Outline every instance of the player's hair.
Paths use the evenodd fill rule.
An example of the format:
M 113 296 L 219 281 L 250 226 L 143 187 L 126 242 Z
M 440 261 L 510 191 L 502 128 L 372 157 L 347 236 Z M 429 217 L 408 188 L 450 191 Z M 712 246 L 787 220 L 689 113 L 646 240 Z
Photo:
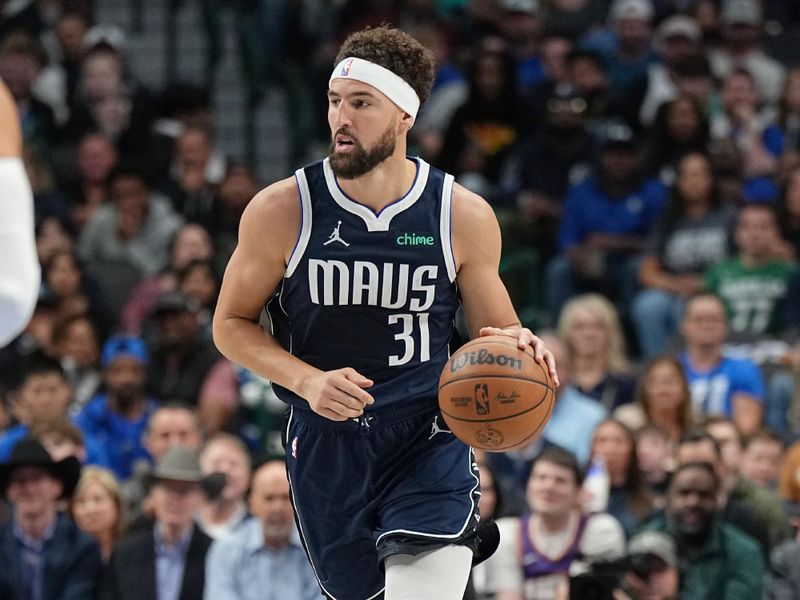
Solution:
M 379 27 L 369 28 L 353 33 L 345 39 L 334 62 L 335 65 L 345 58 L 352 57 L 364 59 L 388 69 L 406 81 L 414 90 L 422 104 L 428 98 L 433 82 L 435 61 L 431 52 L 410 35 L 397 29 L 384 25 Z
M 580 487 L 583 483 L 584 473 L 575 455 L 570 451 L 559 446 L 553 445 L 545 448 L 533 461 L 531 465 L 530 472 L 532 474 L 536 464 L 540 462 L 547 462 L 570 470 L 574 475 L 576 486 Z

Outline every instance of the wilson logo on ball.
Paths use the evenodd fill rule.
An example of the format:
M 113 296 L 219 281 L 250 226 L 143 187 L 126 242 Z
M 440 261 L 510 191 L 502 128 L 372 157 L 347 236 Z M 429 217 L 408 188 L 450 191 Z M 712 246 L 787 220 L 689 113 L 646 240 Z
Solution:
M 495 354 L 484 349 L 477 351 L 469 351 L 458 354 L 452 357 L 449 362 L 450 372 L 455 373 L 466 367 L 486 364 L 490 365 L 495 364 L 499 366 L 506 366 L 513 370 L 522 371 L 523 367 L 522 360 L 505 354 Z

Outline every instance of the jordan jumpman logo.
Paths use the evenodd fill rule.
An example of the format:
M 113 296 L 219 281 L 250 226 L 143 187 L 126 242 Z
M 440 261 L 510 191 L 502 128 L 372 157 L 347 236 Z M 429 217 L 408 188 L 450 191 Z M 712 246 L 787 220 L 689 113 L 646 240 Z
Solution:
M 340 231 L 341 221 L 340 219 L 333 231 L 330 235 L 329 238 L 323 245 L 327 245 L 333 242 L 339 242 L 347 248 L 350 244 L 343 240 L 340 236 L 339 229 Z
M 428 440 L 432 439 L 436 434 L 441 433 L 451 433 L 453 431 L 441 428 L 438 424 L 438 416 L 439 415 L 435 416 L 431 426 L 431 432 L 428 438 Z

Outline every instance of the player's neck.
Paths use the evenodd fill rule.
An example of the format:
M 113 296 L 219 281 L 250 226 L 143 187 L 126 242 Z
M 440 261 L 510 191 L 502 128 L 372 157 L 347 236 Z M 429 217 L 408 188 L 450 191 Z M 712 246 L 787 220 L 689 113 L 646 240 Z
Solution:
M 409 191 L 413 184 L 417 173 L 417 163 L 406 159 L 404 147 L 401 152 L 397 151 L 368 173 L 355 179 L 345 179 L 337 178 L 340 187 L 349 197 L 377 212 L 393 202 L 403 197 Z

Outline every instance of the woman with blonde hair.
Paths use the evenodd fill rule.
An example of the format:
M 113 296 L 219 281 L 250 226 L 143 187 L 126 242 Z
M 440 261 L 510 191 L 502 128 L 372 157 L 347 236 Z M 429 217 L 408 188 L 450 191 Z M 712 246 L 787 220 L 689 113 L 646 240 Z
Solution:
M 104 468 L 89 466 L 83 468 L 80 479 L 77 485 L 70 504 L 70 514 L 80 529 L 96 539 L 101 548 L 103 562 L 107 563 L 114 545 L 123 533 L 124 528 L 125 508 L 120 486 L 112 472 Z
M 591 293 L 574 297 L 564 305 L 558 324 L 558 334 L 567 346 L 571 361 L 571 382 L 578 390 L 600 402 L 610 412 L 618 406 L 632 402 L 635 386 L 635 378 L 630 372 L 629 364 L 625 354 L 625 342 L 618 314 L 612 303 L 602 295 Z
M 671 443 L 676 447 L 684 432 L 690 429 L 693 423 L 691 396 L 687 380 L 681 365 L 677 359 L 665 355 L 655 359 L 648 364 L 641 376 L 639 385 L 636 391 L 635 402 L 618 408 L 614 413 L 614 417 L 635 431 L 648 424 L 656 425 L 666 433 Z

